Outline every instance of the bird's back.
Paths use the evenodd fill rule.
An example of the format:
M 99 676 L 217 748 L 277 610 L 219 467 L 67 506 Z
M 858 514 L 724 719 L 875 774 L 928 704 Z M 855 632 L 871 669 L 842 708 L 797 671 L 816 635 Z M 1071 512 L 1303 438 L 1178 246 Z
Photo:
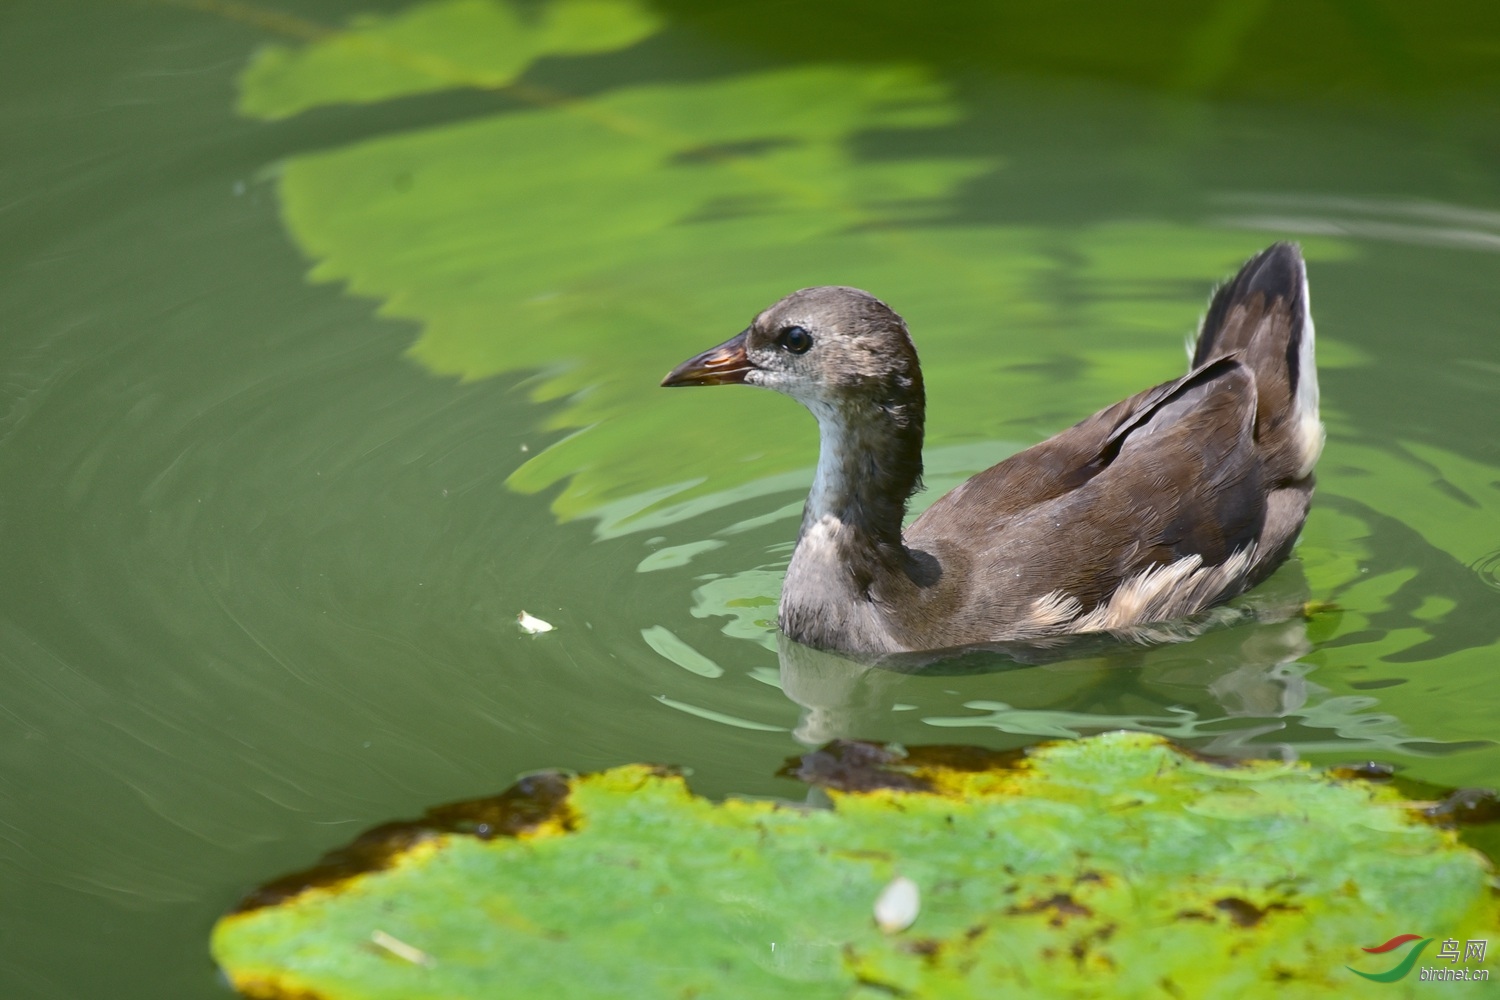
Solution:
M 916 586 L 894 581 L 897 592 L 878 596 L 898 645 L 917 649 L 1115 629 L 1192 614 L 1258 583 L 1285 559 L 1305 518 L 1322 434 L 1304 267 L 1295 246 L 1277 243 L 1250 261 L 1212 299 L 1197 341 L 1190 373 L 1124 400 L 977 475 L 935 502 L 905 533 L 915 564 L 928 567 Z

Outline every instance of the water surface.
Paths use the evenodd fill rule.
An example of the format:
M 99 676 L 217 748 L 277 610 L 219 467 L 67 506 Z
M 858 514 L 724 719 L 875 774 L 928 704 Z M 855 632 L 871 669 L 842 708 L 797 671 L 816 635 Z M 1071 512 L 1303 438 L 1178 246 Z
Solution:
M 1293 86 L 1300 50 L 1252 60 L 1253 17 L 1159 31 L 1115 61 L 1092 30 L 1049 49 L 1049 24 L 999 26 L 945 6 L 921 23 L 877 9 L 852 38 L 812 13 L 777 10 L 757 24 L 690 4 L 611 4 L 575 24 L 560 8 L 318 1 L 271 6 L 12 2 L 0 22 L 0 132 L 8 137 L 0 188 L 0 827 L 0 991 L 11 997 L 222 997 L 204 948 L 208 926 L 244 890 L 387 818 L 502 789 L 521 771 L 551 766 L 587 770 L 640 759 L 685 764 L 706 794 L 799 794 L 772 774 L 783 757 L 831 736 L 1010 746 L 1122 726 L 1162 731 L 1217 752 L 1387 761 L 1437 783 L 1495 785 L 1500 684 L 1500 341 L 1493 337 L 1500 210 L 1494 83 L 1468 54 L 1492 28 L 1476 13 L 1453 29 L 1321 24 L 1325 59 Z M 1031 665 L 974 657 L 927 675 L 865 669 L 779 644 L 769 622 L 817 446 L 811 418 L 786 399 L 744 390 L 661 393 L 659 376 L 793 287 L 833 281 L 867 286 L 908 316 L 922 353 L 931 401 L 927 501 L 971 472 L 1183 367 L 1182 346 L 1214 281 L 1273 238 L 1301 239 L 1309 257 L 1329 442 L 1300 555 L 1260 598 L 1337 605 L 1310 617 L 1239 624 L 1188 643 Z M 522 608 L 557 626 L 534 638 L 515 628 Z

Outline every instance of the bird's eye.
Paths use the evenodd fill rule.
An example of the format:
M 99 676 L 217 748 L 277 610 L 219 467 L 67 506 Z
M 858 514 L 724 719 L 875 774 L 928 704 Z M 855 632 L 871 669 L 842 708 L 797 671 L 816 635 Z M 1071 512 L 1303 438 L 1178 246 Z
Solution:
M 778 340 L 781 346 L 791 353 L 796 354 L 803 354 L 813 346 L 813 339 L 810 333 L 803 327 L 794 325 L 787 327 L 781 331 Z

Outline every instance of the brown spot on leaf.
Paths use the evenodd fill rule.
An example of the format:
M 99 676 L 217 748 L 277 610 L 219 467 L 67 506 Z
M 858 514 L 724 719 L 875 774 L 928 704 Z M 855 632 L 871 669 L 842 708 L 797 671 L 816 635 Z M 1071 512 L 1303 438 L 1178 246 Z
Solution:
M 233 985 L 237 993 L 246 1000 L 328 1000 L 325 995 L 300 987 L 296 987 L 280 982 L 276 977 L 256 976 L 235 978 Z
M 940 768 L 953 771 L 976 773 L 985 773 L 1016 769 L 1029 765 L 1029 751 L 1025 748 L 997 750 L 974 746 L 936 744 L 908 748 L 906 761 L 910 764 L 924 768 Z
M 909 766 L 904 766 L 904 754 L 876 743 L 852 740 L 836 740 L 816 751 L 789 760 L 777 773 L 783 776 L 794 777 L 810 785 L 848 792 L 857 792 L 890 789 L 926 791 L 933 787 L 927 780 L 911 773 Z
M 1214 907 L 1227 914 L 1239 927 L 1252 927 L 1259 923 L 1271 910 L 1289 910 L 1297 908 L 1286 904 L 1277 902 L 1269 904 L 1265 907 L 1258 907 L 1248 901 L 1238 897 L 1226 897 L 1215 901 Z
M 1243 768 L 1256 762 L 1252 759 L 1210 754 L 1202 752 L 1188 746 L 1169 741 L 1167 745 L 1176 752 L 1187 758 L 1207 764 L 1226 769 Z
M 856 981 L 861 985 L 892 996 L 901 997 L 907 996 L 908 992 L 900 987 L 874 978 L 869 973 L 861 971 L 859 967 L 861 960 L 859 953 L 852 944 L 846 943 L 842 950 L 842 959 L 844 964 L 853 974 Z
M 816 751 L 789 760 L 777 774 L 792 777 L 811 785 L 847 792 L 862 792 L 884 789 L 911 791 L 931 791 L 932 783 L 918 772 L 925 770 L 943 770 L 963 772 L 992 772 L 1018 768 L 1027 762 L 1027 752 L 1021 749 L 1000 751 L 971 746 L 935 745 L 904 749 L 866 741 L 836 740 Z
M 894 997 L 904 997 L 910 995 L 907 990 L 894 984 L 875 979 L 859 973 L 856 977 L 857 983 L 862 986 Z
M 348 845 L 329 852 L 314 867 L 273 880 L 246 895 L 232 912 L 243 913 L 283 902 L 311 888 L 329 888 L 366 873 L 391 867 L 399 857 L 425 841 L 444 835 L 467 835 L 487 840 L 502 836 L 516 837 L 549 821 L 560 820 L 567 830 L 576 824 L 566 804 L 570 780 L 559 772 L 544 772 L 525 777 L 499 796 L 453 803 L 429 809 L 420 820 L 390 822 L 366 831 Z M 289 995 L 275 992 L 266 996 L 284 1000 Z
M 1366 761 L 1335 766 L 1330 768 L 1328 772 L 1337 777 L 1348 780 L 1386 781 L 1393 777 L 1399 769 L 1395 765 L 1378 761 L 1370 760 Z
M 1076 901 L 1068 893 L 1058 893 L 1045 899 L 1036 900 L 1023 906 L 1013 906 L 1007 912 L 1014 915 L 1036 914 L 1049 911 L 1053 914 L 1049 922 L 1052 926 L 1060 926 L 1070 917 L 1090 917 L 1094 914 L 1090 908 Z

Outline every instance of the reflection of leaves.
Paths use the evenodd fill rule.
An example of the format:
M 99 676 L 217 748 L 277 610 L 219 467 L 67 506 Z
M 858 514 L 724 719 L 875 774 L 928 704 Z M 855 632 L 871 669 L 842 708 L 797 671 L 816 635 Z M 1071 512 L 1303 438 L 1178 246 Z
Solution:
M 1493 693 L 1500 685 L 1500 597 L 1469 567 L 1500 542 L 1500 479 L 1495 470 L 1454 453 L 1419 445 L 1377 447 L 1334 439 L 1319 470 L 1319 494 L 1299 549 L 1315 598 L 1335 601 L 1341 609 L 1338 633 L 1323 641 L 1309 659 L 1320 667 L 1319 682 L 1340 694 L 1378 697 L 1385 708 L 1398 714 L 1408 731 L 1442 735 L 1443 740 L 1491 743 L 1495 738 Z M 1439 765 L 1424 765 L 1423 774 L 1452 784 L 1493 783 L 1495 753 L 1456 756 Z M 1420 678 L 1424 697 L 1407 697 L 1405 686 Z
M 601 52 L 623 47 L 654 32 L 657 20 L 639 6 L 614 0 L 561 0 L 527 9 L 488 0 L 440 0 L 391 18 L 368 17 L 357 20 L 348 31 L 327 34 L 318 44 L 299 50 L 280 46 L 264 48 L 243 76 L 240 111 L 255 118 L 278 119 L 329 103 L 365 103 L 458 87 L 505 87 L 539 55 Z
M 1344 631 L 1365 634 L 1382 633 L 1381 658 L 1393 661 L 1427 659 L 1459 649 L 1500 642 L 1500 599 L 1470 567 L 1500 543 L 1500 480 L 1495 469 L 1445 450 L 1413 444 L 1383 448 L 1334 440 L 1319 471 L 1320 493 L 1300 550 L 1317 598 L 1345 606 Z
M 1019 765 L 1007 755 L 962 748 L 916 749 L 907 757 L 862 743 L 803 757 L 797 773 L 829 788 L 833 810 L 792 809 L 767 801 L 712 803 L 690 794 L 681 778 L 637 765 L 583 777 L 535 776 L 499 798 L 444 807 L 420 823 L 381 826 L 313 872 L 281 880 L 252 898 L 259 907 L 226 917 L 214 931 L 213 952 L 238 987 L 251 995 L 342 997 L 655 996 L 745 997 L 1158 995 L 1164 982 L 1185 996 L 1254 994 L 1273 975 L 1280 995 L 1340 996 L 1348 986 L 1332 973 L 1401 925 L 1482 937 L 1498 917 L 1485 860 L 1446 831 L 1418 822 L 1391 790 L 1267 761 L 1230 767 L 1193 758 L 1144 733 L 1115 733 L 1041 748 Z M 918 884 L 923 900 L 915 926 L 901 935 L 884 935 L 871 920 L 875 897 L 898 872 Z
M 997 437 L 1008 414 L 1026 414 L 1038 430 L 1055 430 L 1093 408 L 1172 374 L 1182 366 L 1175 331 L 1190 329 L 1208 287 L 1252 251 L 1260 238 L 1152 222 L 1068 229 L 970 224 L 948 218 L 959 184 L 1003 165 L 996 157 L 940 153 L 929 136 L 961 114 L 947 92 L 913 69 L 887 65 L 813 65 L 673 83 L 625 85 L 586 99 L 517 91 L 533 108 L 294 158 L 279 179 L 287 225 L 317 264 L 313 275 L 382 299 L 385 312 L 423 325 L 413 356 L 436 371 L 471 377 L 538 368 L 535 398 L 565 401 L 552 426 L 578 432 L 529 461 L 511 480 L 515 488 L 535 492 L 565 482 L 554 508 L 565 518 L 612 508 L 615 519 L 664 501 L 722 490 L 808 463 L 815 439 L 793 406 L 744 392 L 659 394 L 654 383 L 676 361 L 733 333 L 753 312 L 790 289 L 822 282 L 870 286 L 909 316 L 916 331 L 935 393 L 931 436 Z M 434 87 L 441 74 L 413 77 L 412 62 L 472 66 L 476 4 L 438 4 L 260 60 L 244 78 L 244 107 L 266 113 Z M 449 86 L 494 85 L 549 49 L 554 15 L 539 14 L 492 32 L 490 68 L 449 75 Z M 614 23 L 632 26 L 596 41 L 600 48 L 633 40 L 649 19 L 621 0 Z M 1099 345 L 1090 365 L 1062 364 L 1058 379 L 1034 376 L 1079 352 L 1064 336 Z M 401 51 L 396 77 L 373 79 L 379 52 Z M 357 68 L 344 50 L 371 37 L 381 46 L 360 45 Z M 1081 285 L 1092 291 L 1081 299 L 1060 290 Z
M 509 483 L 524 492 L 554 491 L 560 517 L 594 516 L 605 533 L 662 525 L 724 503 L 756 498 L 746 522 L 767 516 L 766 496 L 796 503 L 817 444 L 807 417 L 787 401 L 747 391 L 660 393 L 655 382 L 675 362 L 730 335 L 757 309 L 791 288 L 830 281 L 868 286 L 909 316 L 922 352 L 932 401 L 929 442 L 1032 441 L 1182 368 L 1175 331 L 1191 328 L 1207 291 L 1265 237 L 1157 221 L 1061 226 L 980 223 L 955 208 L 973 179 L 1008 168 L 992 141 L 956 154 L 950 130 L 968 114 L 947 90 L 916 69 L 868 60 L 724 72 L 660 65 L 666 45 L 641 46 L 588 76 L 590 97 L 543 91 L 525 77 L 540 57 L 617 52 L 653 36 L 659 19 L 632 0 L 562 0 L 521 5 L 444 0 L 261 55 L 243 77 L 243 109 L 274 118 L 333 102 L 366 102 L 453 88 L 505 89 L 516 110 L 292 158 L 278 175 L 287 227 L 315 262 L 313 275 L 381 300 L 383 312 L 421 325 L 412 356 L 432 370 L 474 379 L 505 371 L 539 373 L 525 384 L 536 399 L 552 402 L 550 430 L 571 432 L 520 467 Z M 1314 654 L 1333 676 L 1318 679 L 1340 696 L 1400 681 L 1391 665 L 1405 656 L 1432 657 L 1454 699 L 1424 699 L 1422 711 L 1461 711 L 1441 721 L 1399 713 L 1411 731 L 1480 739 L 1482 698 L 1464 696 L 1458 686 L 1495 688 L 1494 592 L 1462 587 L 1463 569 L 1498 548 L 1494 472 L 1451 455 L 1358 448 L 1336 437 L 1320 470 L 1322 486 L 1301 550 L 1316 596 L 1346 608 L 1340 634 Z M 765 639 L 776 569 L 751 579 L 722 578 L 699 595 L 702 613 L 732 612 L 738 633 Z M 1359 552 L 1408 525 L 1377 566 Z M 964 472 L 988 466 L 1005 448 L 978 448 Z M 1312 240 L 1305 248 L 1314 260 L 1343 252 L 1340 244 Z
M 1338 443 L 1330 454 L 1331 461 L 1319 472 L 1332 491 L 1354 498 L 1420 532 L 1433 545 L 1467 566 L 1500 543 L 1500 470 L 1449 451 L 1411 442 L 1388 449 Z

